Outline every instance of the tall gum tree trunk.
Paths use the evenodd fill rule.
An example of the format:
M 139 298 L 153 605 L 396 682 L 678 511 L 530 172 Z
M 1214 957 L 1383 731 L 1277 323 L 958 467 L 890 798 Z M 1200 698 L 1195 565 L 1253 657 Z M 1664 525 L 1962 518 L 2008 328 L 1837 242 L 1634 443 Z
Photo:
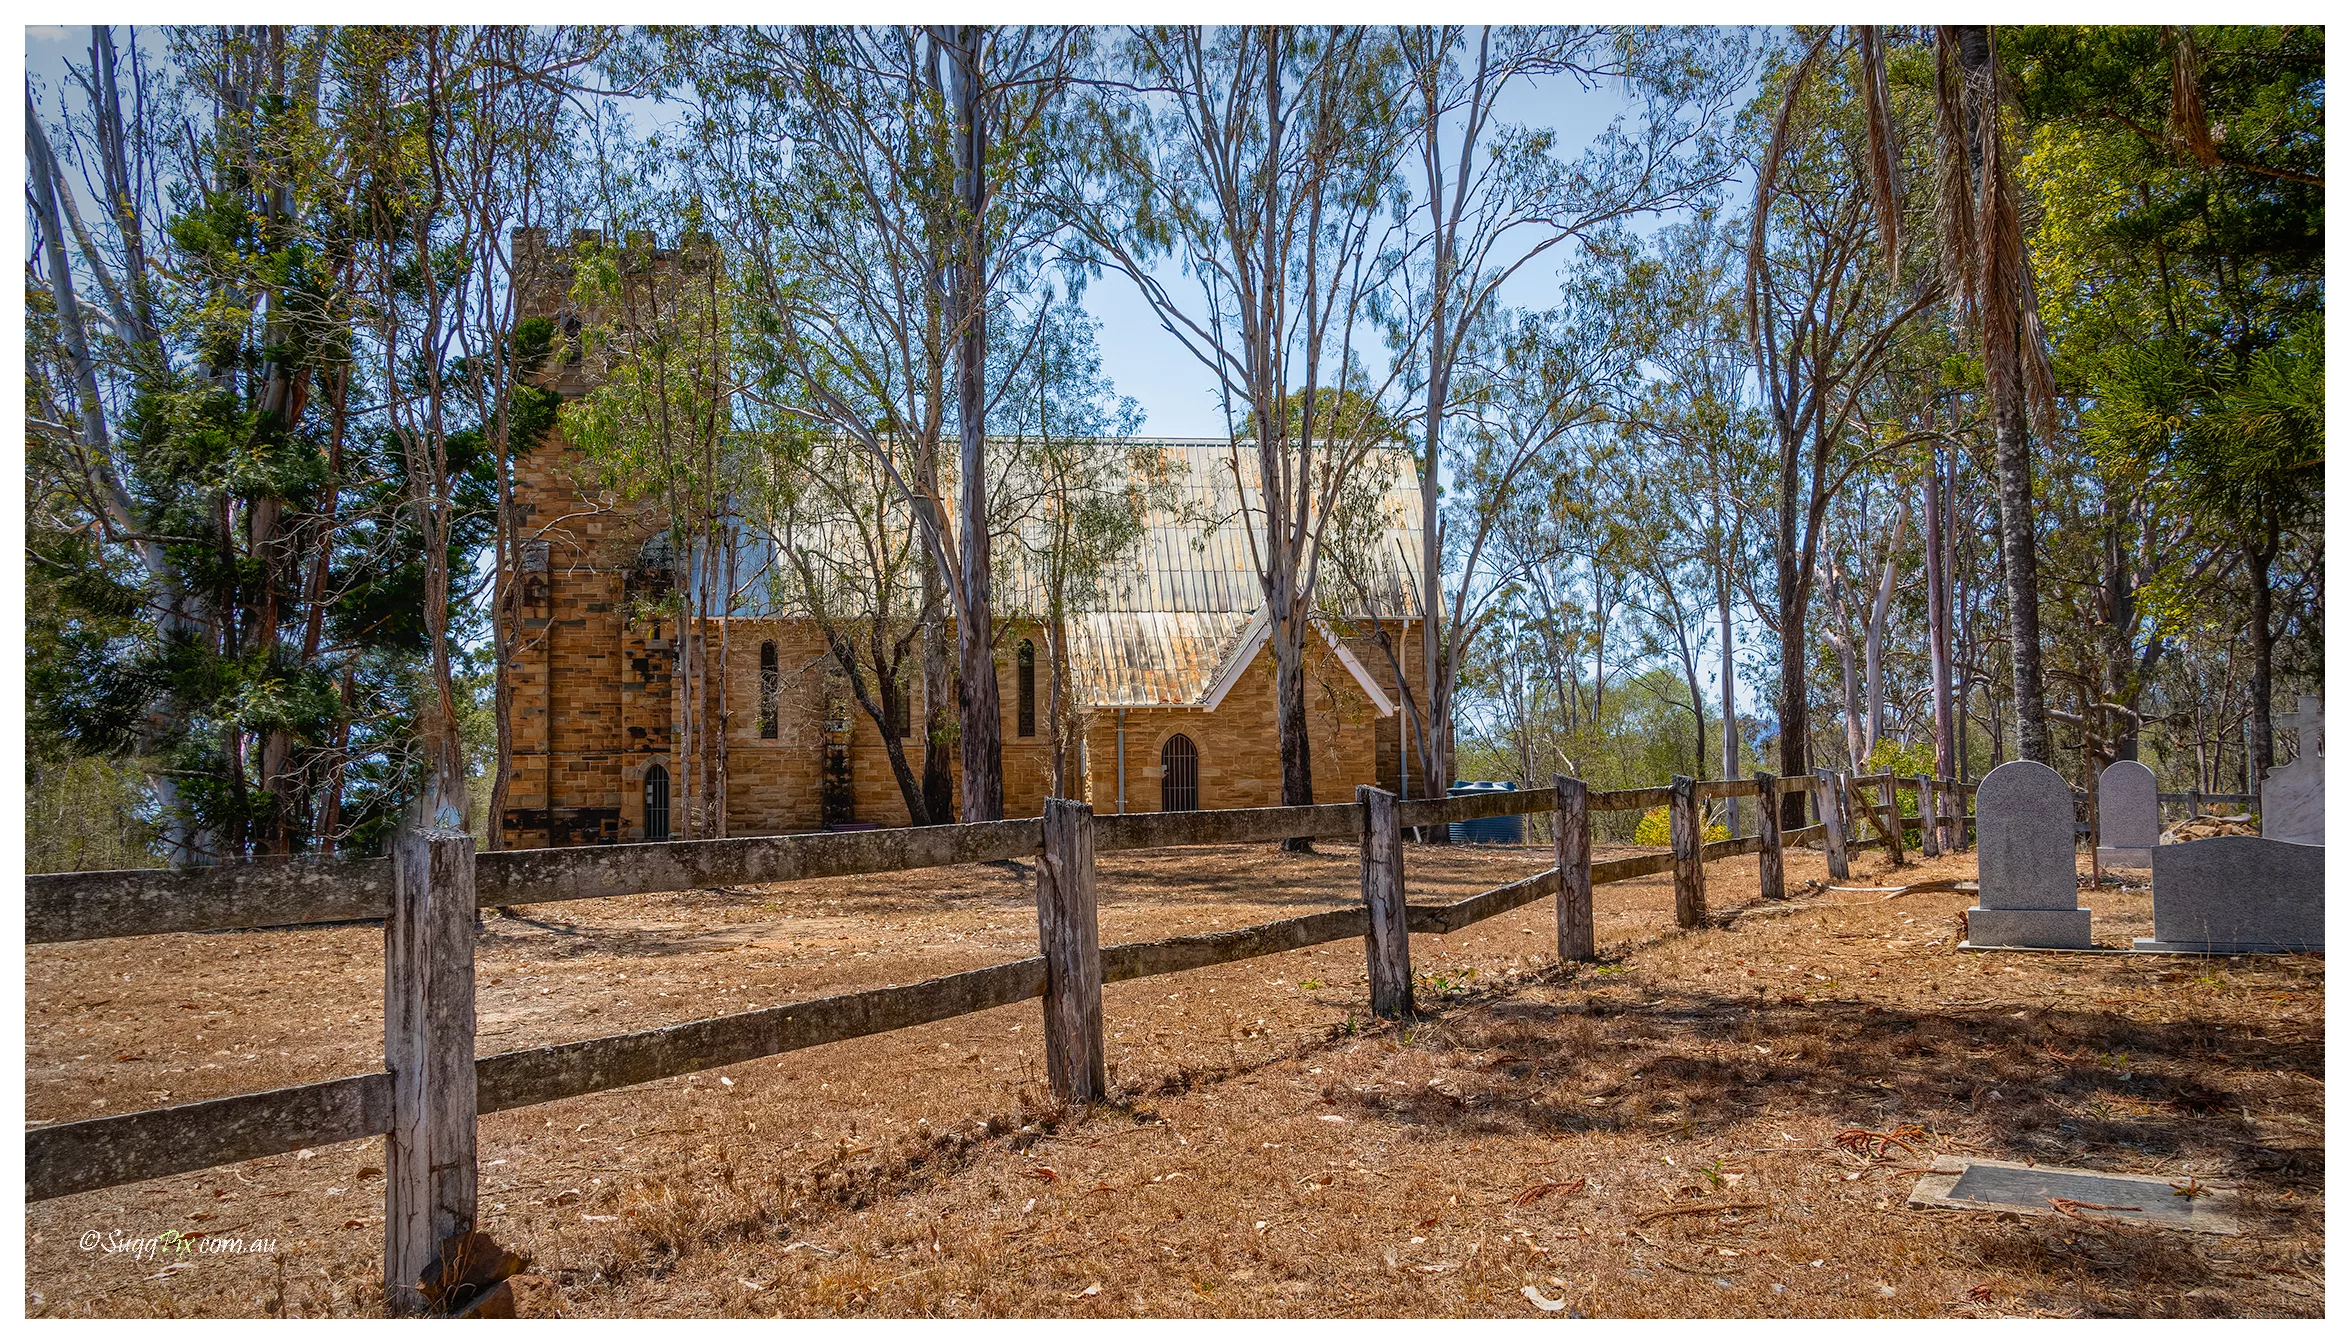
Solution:
M 1991 402 L 2010 628 L 2010 652 L 2017 724 L 2017 747 L 2020 758 L 2052 765 L 2042 672 L 2031 446 L 2024 403 L 2021 286 L 1992 281 L 1993 268 L 2022 266 L 2023 256 L 2005 257 L 1994 240 L 1979 263 L 1984 271 L 1976 321 L 1984 334 L 1986 385 Z M 1996 167 L 2001 154 L 1994 58 L 1989 27 L 1971 24 L 1953 29 L 1959 65 L 1969 90 L 1989 90 L 1988 96 L 1969 96 L 1968 130 L 1975 183 L 1978 236 L 1995 226 L 2006 186 Z
M 1303 642 L 1304 620 L 1294 617 L 1275 625 L 1277 722 L 1282 765 L 1282 803 L 1286 806 L 1311 805 L 1314 799 L 1311 771 L 1310 744 L 1307 733 Z M 1310 842 L 1286 841 L 1285 847 L 1307 848 Z
M 960 709 L 947 644 L 947 596 L 940 565 L 933 561 L 922 566 L 920 636 L 924 699 L 921 795 L 927 824 L 944 824 L 956 816 L 954 774 L 946 742 Z M 943 531 L 935 501 L 940 498 L 937 435 L 925 432 L 916 464 L 919 488 L 914 507 L 927 549 Z
M 924 755 L 920 791 L 928 823 L 941 824 L 955 815 L 954 784 L 946 742 L 953 719 L 948 710 L 957 701 L 943 618 L 944 596 L 935 564 L 925 566 L 923 595 L 925 615 L 920 637 L 924 695 L 923 739 Z
M 1780 778 L 1801 780 L 1810 776 L 1808 695 L 1806 669 L 1806 637 L 1804 603 L 1808 597 L 1796 575 L 1792 546 L 1783 546 L 1779 562 L 1780 603 L 1779 628 L 1781 651 L 1778 697 Z M 1804 825 L 1803 789 L 1789 789 L 1781 797 L 1782 826 L 1786 829 L 1799 829 Z
M 2042 674 L 2035 513 L 2033 503 L 2031 449 L 2022 406 L 2013 404 L 1994 407 L 1994 427 L 2005 578 L 2009 610 L 2011 669 L 2015 705 L 2018 758 L 2051 764 Z
M 956 385 L 960 447 L 960 565 L 963 591 L 958 629 L 963 787 L 961 817 L 964 822 L 999 820 L 1003 814 L 1000 693 L 994 661 L 990 534 L 986 485 L 985 431 L 987 334 L 985 306 L 987 134 L 981 99 L 981 31 L 967 25 L 956 30 L 951 59 L 959 249 L 951 279 L 956 341 Z

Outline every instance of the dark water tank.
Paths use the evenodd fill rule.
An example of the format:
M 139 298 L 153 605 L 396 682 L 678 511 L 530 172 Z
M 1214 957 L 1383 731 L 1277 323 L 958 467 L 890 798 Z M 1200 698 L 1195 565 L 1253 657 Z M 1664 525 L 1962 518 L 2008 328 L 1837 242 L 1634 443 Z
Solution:
M 1508 815 L 1450 823 L 1448 829 L 1451 843 L 1524 844 L 1524 819 L 1522 815 Z M 1515 792 L 1517 787 L 1514 781 L 1455 781 L 1448 792 L 1449 797 L 1502 791 Z

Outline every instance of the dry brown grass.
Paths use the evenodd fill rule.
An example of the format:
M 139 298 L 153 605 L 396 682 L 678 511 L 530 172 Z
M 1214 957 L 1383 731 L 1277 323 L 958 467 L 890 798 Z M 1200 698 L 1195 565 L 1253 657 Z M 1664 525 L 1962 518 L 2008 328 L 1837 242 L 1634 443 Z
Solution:
M 1795 856 L 1787 903 L 1755 907 L 1750 859 L 1708 869 L 1718 927 L 1676 931 L 1664 877 L 1599 890 L 1602 967 L 1558 969 L 1545 905 L 1413 944 L 1425 1018 L 1406 1027 L 1364 1021 L 1361 947 L 1349 943 L 1107 989 L 1116 1105 L 1066 1115 L 1045 1098 L 1033 1004 L 483 1120 L 485 1223 L 533 1258 L 524 1310 L 575 1315 L 1537 1315 L 1526 1286 L 1587 1315 L 2308 1315 L 2322 1313 L 2322 959 L 2199 960 L 1955 953 L 1956 895 L 1821 892 L 1817 858 Z M 1000 961 L 1032 951 L 1031 873 L 1008 866 L 540 908 L 489 921 L 481 958 L 484 1052 L 616 1031 Z M 66 1119 L 376 1067 L 380 1054 L 380 935 L 366 928 L 31 948 L 28 971 L 28 1093 L 33 1118 Z M 371 1140 L 32 1206 L 26 1307 L 36 1314 L 367 1314 L 380 1245 L 380 1144 Z M 2244 1188 L 2252 1234 L 2235 1239 L 1905 1208 L 1910 1173 L 1940 1152 L 2197 1176 Z M 1355 878 L 1351 853 L 1240 849 L 1104 857 L 1104 941 L 1234 926 L 1347 900 Z M 78 1250 L 81 1231 L 117 1227 L 277 1236 L 278 1256 L 205 1258 L 181 1270 Z M 1541 851 L 1411 849 L 1413 899 L 1453 899 L 1544 866 Z M 2101 943 L 2151 931 L 2144 891 L 2094 894 Z M 1968 858 L 1886 871 L 1867 857 L 1854 886 L 1970 874 Z M 1912 1136 L 1882 1157 L 1835 1144 L 1852 1129 Z

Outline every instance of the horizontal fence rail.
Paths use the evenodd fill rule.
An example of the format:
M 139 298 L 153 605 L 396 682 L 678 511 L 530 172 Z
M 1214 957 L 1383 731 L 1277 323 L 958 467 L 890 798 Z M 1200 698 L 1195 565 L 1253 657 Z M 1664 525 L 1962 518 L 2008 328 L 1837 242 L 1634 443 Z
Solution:
M 227 1163 L 385 1134 L 392 1124 L 392 1075 L 380 1072 L 30 1129 L 26 1134 L 26 1198 L 40 1200 L 189 1172 Z
M 1305 806 L 1097 816 L 1094 821 L 1096 852 L 1125 851 L 1202 845 L 1254 843 L 1301 838 L 1358 838 L 1362 830 L 1361 809 L 1356 804 L 1326 804 Z
M 160 934 L 261 928 L 282 925 L 385 918 L 394 886 L 390 859 L 361 861 L 248 863 L 181 870 L 142 870 L 34 875 L 26 877 L 26 942 L 45 943 Z
M 1027 818 L 947 826 L 909 827 L 771 837 L 499 851 L 478 856 L 477 900 L 487 907 L 873 874 L 1023 858 L 1041 850 L 1042 820 Z
M 1880 818 L 1855 789 L 1890 776 L 1844 779 L 1838 809 L 1854 801 L 1888 837 L 1845 841 L 1841 816 L 1781 832 L 1775 807 L 1789 791 L 1826 799 L 1813 780 L 1779 780 L 1677 781 L 1672 787 L 1593 791 L 1562 777 L 1556 787 L 1402 801 L 1366 788 L 1359 803 L 1096 817 L 1082 804 L 1056 802 L 1058 832 L 1041 819 L 878 831 L 472 854 L 470 837 L 438 833 L 403 861 L 243 864 L 199 870 L 46 875 L 27 878 L 28 943 L 381 919 L 403 956 L 387 961 L 387 1059 L 396 1029 L 411 1052 L 446 1030 L 471 1054 L 473 921 L 447 912 L 449 900 L 467 909 L 886 872 L 1038 856 L 1040 917 L 1063 910 L 1041 956 L 929 979 L 626 1033 L 475 1058 L 462 1133 L 449 1133 L 448 1097 L 401 1093 L 392 1070 L 27 1130 L 26 1198 L 47 1199 L 331 1143 L 389 1134 L 387 1168 L 445 1148 L 472 1166 L 471 1116 L 551 1102 L 1044 999 L 1055 1090 L 1082 1101 L 1102 1092 L 1099 986 L 1363 938 L 1370 949 L 1373 1006 L 1381 1012 L 1411 1011 L 1408 933 L 1447 934 L 1550 897 L 1559 903 L 1562 958 L 1589 958 L 1590 892 L 1596 886 L 1672 872 L 1682 924 L 1703 922 L 1703 863 L 1762 855 L 1765 896 L 1784 894 L 1778 866 L 1785 845 L 1822 844 L 1838 868 L 1843 851 L 1888 845 L 1903 827 L 1948 826 L 1957 844 L 1971 821 L 1963 801 L 1973 786 L 1927 779 L 1927 790 L 1952 802 L 1952 812 Z M 1354 838 L 1364 845 L 1364 903 L 1233 929 L 1095 948 L 1092 893 L 1094 853 L 1297 838 Z M 1558 865 L 1449 904 L 1405 904 L 1396 843 L 1403 829 L 1553 811 Z M 1673 850 L 1590 861 L 1589 813 L 1674 808 Z M 387 1260 L 414 1265 L 420 1238 L 397 1229 L 472 1222 L 475 1197 L 470 1179 L 431 1185 L 442 1204 L 419 1212 L 387 1183 Z M 1732 796 L 1762 799 L 1760 833 L 1703 844 L 1691 807 Z M 422 1309 L 412 1285 L 386 1283 L 394 1310 Z
M 1026 858 L 1041 851 L 1041 820 L 1030 818 L 991 823 L 751 838 L 487 852 L 476 855 L 475 899 L 485 908 L 730 886 L 745 886 Z M 185 870 L 131 870 L 27 876 L 26 941 L 35 944 L 189 932 L 220 932 L 386 918 L 393 894 L 391 861 L 261 862 Z M 1303 838 L 1358 838 L 1362 811 L 1352 803 L 1096 817 L 1097 851 L 1110 852 Z M 1556 802 L 1548 789 L 1398 801 L 1399 824 L 1407 828 L 1552 811 Z M 1648 810 L 1670 802 L 1669 788 L 1589 792 L 1590 811 Z M 1755 781 L 1707 781 L 1699 786 L 1700 797 L 1754 797 Z

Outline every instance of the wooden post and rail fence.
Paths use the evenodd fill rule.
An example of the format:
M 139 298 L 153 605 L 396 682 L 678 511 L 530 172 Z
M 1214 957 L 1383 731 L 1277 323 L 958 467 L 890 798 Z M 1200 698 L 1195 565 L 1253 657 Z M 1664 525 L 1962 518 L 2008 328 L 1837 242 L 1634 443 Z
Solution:
M 1049 799 L 1042 817 L 973 824 L 758 838 L 478 853 L 469 834 L 426 830 L 401 835 L 389 860 L 262 864 L 28 876 L 25 926 L 29 944 L 380 919 L 385 927 L 385 1067 L 379 1072 L 31 1129 L 26 1134 L 26 1198 L 38 1201 L 375 1135 L 386 1136 L 385 1294 L 392 1314 L 416 1314 L 426 1305 L 417 1285 L 446 1239 L 473 1230 L 477 1213 L 476 1116 L 633 1085 L 1041 999 L 1048 1075 L 1055 1095 L 1082 1104 L 1107 1094 L 1103 985 L 1364 938 L 1372 1011 L 1393 1018 L 1413 1012 L 1409 934 L 1446 933 L 1553 896 L 1561 961 L 1595 960 L 1594 887 L 1670 871 L 1679 924 L 1705 922 L 1704 863 L 1759 853 L 1762 897 L 1784 897 L 1783 846 L 1821 842 L 1839 878 L 1852 849 L 1887 845 L 1898 855 L 1902 825 L 1916 824 L 1963 848 L 1971 785 L 1931 780 L 1918 816 L 1884 817 L 1860 802 L 1880 839 L 1848 843 L 1840 806 L 1823 808 L 1823 824 L 1783 832 L 1775 804 L 1792 783 L 1762 777 L 1704 782 L 1678 776 L 1669 787 L 1597 791 L 1561 775 L 1552 789 L 1408 800 L 1365 786 L 1355 803 L 1096 817 L 1087 803 Z M 481 908 L 901 871 L 1035 856 L 1040 956 L 978 970 L 611 1036 L 475 1057 L 475 933 Z M 1297 838 L 1358 839 L 1362 853 L 1360 904 L 1243 928 L 1103 947 L 1097 938 L 1096 853 Z M 1553 868 L 1447 905 L 1407 904 L 1402 834 L 1409 828 L 1541 812 L 1555 813 Z M 1669 807 L 1672 850 L 1593 862 L 1591 815 Z M 1760 799 L 1757 835 L 1704 843 L 1704 802 L 1736 796 Z M 1856 790 L 1891 778 L 1824 778 L 1810 785 L 1822 801 L 1858 802 Z M 1947 805 L 1938 817 L 1923 805 L 1932 792 Z

